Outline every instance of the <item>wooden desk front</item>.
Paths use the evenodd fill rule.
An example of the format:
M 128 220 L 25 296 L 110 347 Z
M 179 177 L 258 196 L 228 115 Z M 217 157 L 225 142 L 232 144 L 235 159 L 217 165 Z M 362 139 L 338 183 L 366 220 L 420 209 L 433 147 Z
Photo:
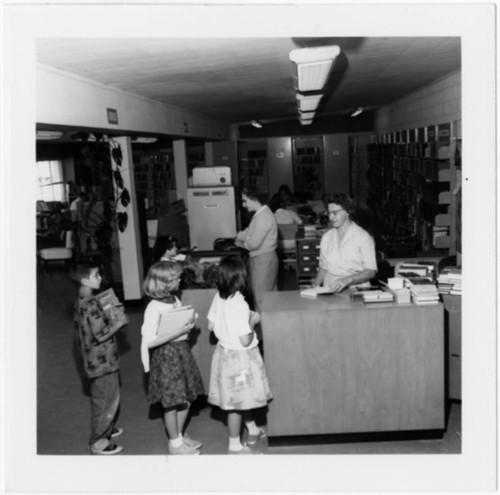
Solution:
M 262 322 L 265 364 L 274 398 L 269 406 L 268 431 L 270 436 L 282 436 L 426 430 L 442 430 L 445 425 L 444 378 L 444 320 L 442 304 L 422 306 L 411 304 L 379 303 L 369 306 L 352 306 L 347 293 L 309 299 L 301 298 L 298 291 L 268 292 L 263 299 Z

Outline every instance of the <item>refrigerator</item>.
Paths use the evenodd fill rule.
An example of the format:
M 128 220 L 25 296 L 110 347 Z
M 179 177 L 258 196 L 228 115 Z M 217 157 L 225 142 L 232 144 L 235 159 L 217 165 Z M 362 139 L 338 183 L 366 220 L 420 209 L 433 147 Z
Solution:
M 233 187 L 215 186 L 208 186 L 206 187 L 198 187 L 188 188 L 187 193 L 187 203 L 190 243 L 191 248 L 201 250 L 213 250 L 213 243 L 218 238 L 232 238 L 236 236 L 236 214 L 235 195 Z

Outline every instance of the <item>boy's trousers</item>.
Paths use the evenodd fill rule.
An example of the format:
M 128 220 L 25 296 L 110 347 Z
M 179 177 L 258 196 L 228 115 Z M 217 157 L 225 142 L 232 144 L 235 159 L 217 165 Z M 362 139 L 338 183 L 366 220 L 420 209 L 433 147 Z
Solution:
M 92 453 L 100 452 L 110 444 L 110 438 L 114 425 L 120 401 L 119 378 L 119 372 L 117 371 L 90 380 L 91 404 L 91 434 L 89 442 L 89 448 Z

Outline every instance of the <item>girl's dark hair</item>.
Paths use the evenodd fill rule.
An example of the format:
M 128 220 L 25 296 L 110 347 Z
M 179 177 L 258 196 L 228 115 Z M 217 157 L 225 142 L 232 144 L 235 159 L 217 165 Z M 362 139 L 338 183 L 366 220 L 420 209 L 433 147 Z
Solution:
M 287 205 L 285 200 L 281 197 L 280 196 L 276 196 L 271 199 L 269 206 L 272 212 L 275 213 L 278 209 L 283 208 L 281 209 L 286 209 Z
M 264 193 L 255 187 L 253 186 L 246 186 L 242 189 L 241 194 L 246 196 L 250 199 L 252 200 L 256 200 L 263 205 L 265 205 L 266 204 L 268 200 L 268 196 Z
M 153 248 L 153 259 L 155 262 L 160 260 L 166 250 L 171 250 L 173 247 L 178 246 L 178 242 L 176 238 L 171 236 L 158 236 L 156 240 L 155 244 Z
M 249 292 L 248 277 L 248 273 L 246 265 L 238 256 L 226 256 L 221 261 L 219 265 L 217 286 L 221 299 L 227 299 L 239 291 L 247 299 Z
M 323 199 L 324 205 L 326 210 L 328 210 L 328 204 L 336 204 L 340 206 L 347 212 L 350 217 L 352 216 L 355 210 L 355 204 L 353 198 L 345 194 L 341 193 L 337 193 L 333 194 L 324 194 Z

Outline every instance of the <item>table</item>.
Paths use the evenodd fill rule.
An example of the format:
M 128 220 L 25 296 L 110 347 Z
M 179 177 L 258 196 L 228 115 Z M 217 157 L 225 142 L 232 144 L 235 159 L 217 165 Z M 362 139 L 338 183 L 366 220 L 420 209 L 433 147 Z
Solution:
M 444 313 L 442 304 L 421 306 L 414 304 L 380 303 L 356 306 L 351 303 L 348 292 L 311 299 L 300 297 L 299 291 L 266 292 L 262 309 L 262 325 L 265 364 L 274 398 L 270 405 L 267 419 L 269 437 L 327 434 L 435 430 L 445 430 L 445 397 L 444 374 L 445 368 Z

